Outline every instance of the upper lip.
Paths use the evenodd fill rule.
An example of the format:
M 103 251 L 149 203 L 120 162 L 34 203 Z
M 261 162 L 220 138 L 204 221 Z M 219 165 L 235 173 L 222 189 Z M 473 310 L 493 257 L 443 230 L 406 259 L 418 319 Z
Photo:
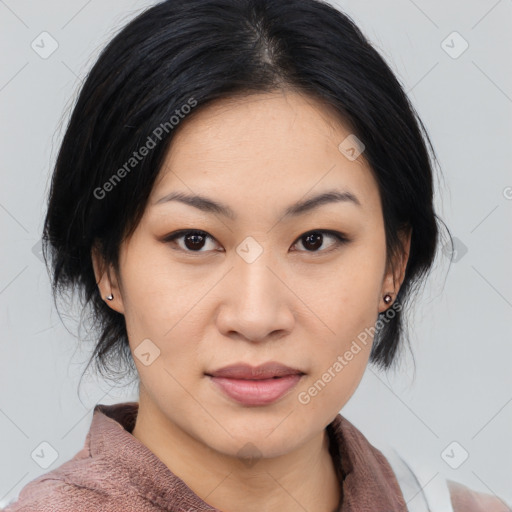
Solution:
M 295 368 L 289 367 L 280 363 L 271 361 L 254 367 L 245 363 L 238 363 L 230 365 L 206 374 L 210 376 L 237 379 L 256 380 L 260 380 L 289 375 L 300 374 L 302 376 L 303 372 Z

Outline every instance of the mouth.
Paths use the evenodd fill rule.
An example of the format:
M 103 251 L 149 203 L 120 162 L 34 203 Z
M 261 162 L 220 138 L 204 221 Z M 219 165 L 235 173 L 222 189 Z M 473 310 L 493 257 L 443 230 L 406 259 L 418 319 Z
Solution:
M 255 367 L 242 363 L 231 365 L 209 373 L 205 373 L 216 387 L 226 396 L 240 404 L 248 406 L 260 406 L 274 403 L 288 393 L 291 389 L 297 385 L 305 373 L 298 369 L 274 362 L 270 362 Z

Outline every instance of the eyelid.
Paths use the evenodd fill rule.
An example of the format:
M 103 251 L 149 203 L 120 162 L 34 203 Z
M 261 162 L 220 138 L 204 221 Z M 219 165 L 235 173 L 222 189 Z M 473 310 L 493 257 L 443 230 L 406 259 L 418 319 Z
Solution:
M 328 235 L 334 238 L 336 241 L 333 247 L 325 250 L 315 251 L 298 251 L 313 255 L 319 255 L 328 253 L 350 242 L 350 238 L 342 232 L 326 229 L 313 229 L 303 233 L 296 239 L 292 245 L 292 247 L 297 244 L 300 240 L 308 235 L 315 233 L 319 233 L 323 235 Z
M 328 235 L 336 239 L 336 241 L 333 248 L 324 250 L 314 251 L 293 251 L 296 252 L 302 252 L 314 255 L 319 255 L 327 253 L 337 249 L 342 245 L 349 243 L 351 240 L 348 236 L 341 232 L 327 229 L 313 229 L 305 232 L 298 236 L 293 243 L 292 247 L 296 245 L 300 240 L 308 235 L 315 233 L 319 233 L 324 235 Z M 211 240 L 216 241 L 214 237 L 205 231 L 198 229 L 183 229 L 171 233 L 165 236 L 162 240 L 165 243 L 169 243 L 183 236 L 191 233 L 200 235 Z M 193 255 L 198 255 L 212 252 L 210 251 L 192 251 L 179 248 L 182 252 Z
M 162 240 L 165 243 L 170 243 L 175 241 L 173 240 L 180 238 L 185 235 L 193 233 L 193 234 L 197 234 L 210 239 L 218 243 L 213 236 L 206 232 L 202 230 L 198 229 L 183 229 L 171 233 L 165 236 Z M 205 254 L 212 251 L 194 251 L 182 249 L 180 246 L 176 249 L 187 254 L 194 255 Z

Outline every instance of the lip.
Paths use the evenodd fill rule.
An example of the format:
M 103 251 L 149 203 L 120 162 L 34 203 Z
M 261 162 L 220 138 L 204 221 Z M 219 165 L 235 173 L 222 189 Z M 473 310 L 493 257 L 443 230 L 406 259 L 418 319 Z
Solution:
M 269 362 L 255 367 L 244 363 L 234 364 L 206 374 L 215 385 L 225 394 L 232 399 L 244 405 L 266 405 L 274 402 L 281 398 L 294 387 L 295 387 L 305 373 L 297 369 L 275 362 Z
M 208 373 L 209 376 L 236 379 L 259 380 L 267 379 L 275 377 L 281 377 L 290 375 L 303 374 L 303 372 L 298 369 L 290 367 L 274 361 L 272 361 L 256 366 L 252 366 L 245 363 L 236 363 Z

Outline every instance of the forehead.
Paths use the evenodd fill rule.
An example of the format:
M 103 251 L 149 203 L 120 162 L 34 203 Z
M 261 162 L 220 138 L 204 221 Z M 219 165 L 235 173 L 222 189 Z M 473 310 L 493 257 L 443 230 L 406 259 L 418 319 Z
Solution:
M 377 185 L 362 153 L 357 159 L 350 159 L 338 148 L 353 132 L 341 122 L 332 108 L 312 98 L 293 92 L 256 94 L 247 97 L 218 101 L 196 112 L 178 126 L 151 196 L 152 204 L 165 194 L 178 190 L 184 192 L 225 198 L 227 203 L 236 202 L 247 207 L 254 202 L 286 204 L 334 187 L 345 190 L 357 196 L 366 209 L 380 209 Z
M 241 157 L 245 154 L 258 157 L 258 159 L 270 158 L 280 154 L 281 149 L 295 148 L 294 154 L 289 154 L 289 159 L 299 158 L 307 154 L 314 155 L 340 138 L 348 136 L 351 132 L 341 121 L 332 108 L 317 100 L 300 93 L 282 90 L 277 92 L 256 94 L 217 101 L 195 112 L 179 126 L 172 142 L 173 150 L 170 161 L 178 159 L 195 147 L 199 147 L 209 155 L 230 159 L 234 156 Z M 239 146 L 236 142 L 241 142 L 244 146 Z M 200 158 L 202 153 L 195 156 Z

